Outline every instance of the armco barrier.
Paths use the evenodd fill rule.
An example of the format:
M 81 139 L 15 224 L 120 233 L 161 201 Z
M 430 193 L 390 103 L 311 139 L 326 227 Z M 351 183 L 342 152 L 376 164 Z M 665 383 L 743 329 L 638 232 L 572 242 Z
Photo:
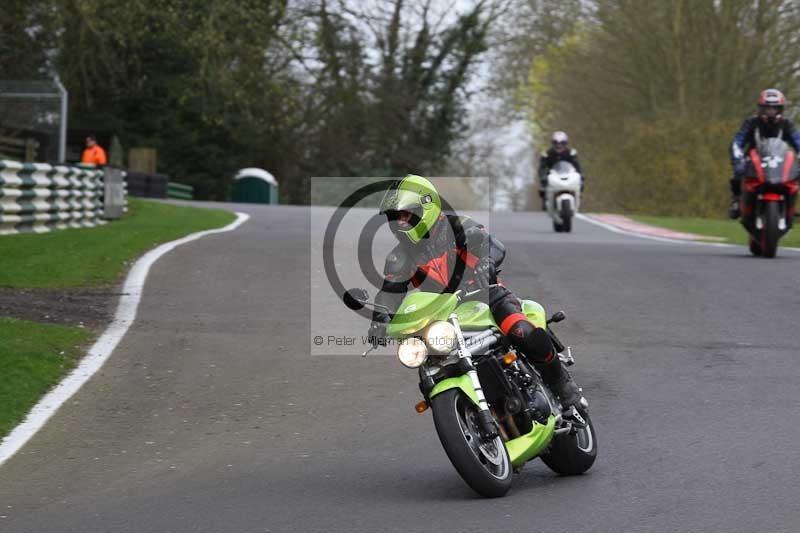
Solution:
M 127 171 L 125 178 L 128 193 L 132 196 L 151 198 L 167 198 L 167 183 L 168 179 L 166 175 L 158 174 L 148 174 L 132 171 Z
M 73 167 L 0 160 L 0 235 L 17 233 L 26 231 L 41 232 L 56 229 L 79 227 L 89 227 L 105 223 L 103 219 L 104 205 L 104 193 L 103 172 L 99 170 L 89 170 Z
M 189 185 L 169 181 L 167 185 L 167 196 L 170 198 L 182 199 L 189 200 L 193 200 L 193 195 L 194 187 Z

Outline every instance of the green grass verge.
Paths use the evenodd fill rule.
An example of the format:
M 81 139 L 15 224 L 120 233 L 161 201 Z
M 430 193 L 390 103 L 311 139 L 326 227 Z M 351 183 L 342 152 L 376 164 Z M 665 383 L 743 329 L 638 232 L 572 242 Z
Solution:
M 46 391 L 59 382 L 63 375 L 73 368 L 80 357 L 90 336 L 88 331 L 78 328 L 38 323 L 4 318 L 0 319 L 0 439 L 22 420 L 26 414 Z
M 179 238 L 193 232 L 224 226 L 235 219 L 235 215 L 227 211 L 171 205 L 129 197 L 129 211 L 122 219 L 94 228 L 58 230 L 42 234 L 24 234 L 0 236 L 0 286 L 20 288 L 59 288 L 96 286 L 117 281 L 135 258 L 159 244 Z
M 629 218 L 643 223 L 678 231 L 725 238 L 728 243 L 747 245 L 747 235 L 744 229 L 738 221 L 715 219 L 652 216 L 646 215 L 630 215 Z M 800 233 L 796 229 L 791 231 L 780 240 L 779 246 L 800 247 Z
M 223 226 L 235 220 L 235 215 L 227 211 L 171 205 L 129 197 L 129 212 L 120 220 L 94 228 L 58 230 L 47 233 L 0 236 L 0 286 L 15 288 L 43 288 L 58 289 L 96 286 L 117 282 L 136 258 L 159 244 L 199 231 Z M 45 324 L 0 317 L 0 438 L 22 420 L 31 407 L 77 363 L 92 336 L 92 332 L 79 328 Z

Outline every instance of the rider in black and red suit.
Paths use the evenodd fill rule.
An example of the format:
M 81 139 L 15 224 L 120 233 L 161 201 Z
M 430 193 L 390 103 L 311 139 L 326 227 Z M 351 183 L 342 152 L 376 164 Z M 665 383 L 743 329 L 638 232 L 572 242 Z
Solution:
M 438 195 L 430 182 L 418 176 L 408 176 L 397 185 L 406 193 L 416 187 L 422 187 L 417 197 L 431 208 L 424 210 L 422 205 L 391 205 L 382 207 L 382 211 L 389 219 L 392 230 L 400 242 L 387 256 L 384 269 L 384 282 L 375 302 L 395 311 L 399 306 L 410 285 L 431 292 L 455 292 L 459 287 L 468 291 L 498 283 L 497 273 L 506 253 L 504 245 L 481 225 L 469 217 L 437 212 L 434 204 L 439 202 Z M 563 366 L 546 331 L 533 325 L 522 311 L 519 299 L 503 285 L 488 288 L 488 302 L 495 321 L 514 347 L 523 354 L 536 366 L 546 383 L 561 400 L 564 406 L 578 405 L 582 397 L 581 391 Z M 383 338 L 389 314 L 375 311 L 369 334 L 373 339 Z M 405 237 L 426 219 L 428 224 L 418 240 Z M 432 209 L 436 217 L 430 217 Z

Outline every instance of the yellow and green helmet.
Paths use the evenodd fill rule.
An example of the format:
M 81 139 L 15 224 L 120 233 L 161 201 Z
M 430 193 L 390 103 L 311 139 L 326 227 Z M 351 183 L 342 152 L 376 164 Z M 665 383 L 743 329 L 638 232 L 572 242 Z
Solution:
M 411 242 L 415 244 L 421 241 L 438 220 L 441 213 L 441 203 L 439 195 L 432 183 L 426 178 L 415 175 L 408 175 L 394 184 L 386 193 L 380 206 L 380 213 L 387 216 L 391 229 L 399 239 L 402 234 Z

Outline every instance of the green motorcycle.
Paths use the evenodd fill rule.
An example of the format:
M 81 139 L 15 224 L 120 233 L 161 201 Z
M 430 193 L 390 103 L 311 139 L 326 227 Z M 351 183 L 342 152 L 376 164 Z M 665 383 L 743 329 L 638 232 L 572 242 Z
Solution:
M 443 447 L 458 473 L 473 490 L 485 497 L 502 497 L 511 488 L 512 474 L 538 455 L 551 470 L 563 475 L 576 475 L 586 472 L 595 462 L 597 441 L 593 424 L 586 411 L 587 403 L 565 410 L 534 368 L 522 354 L 516 352 L 495 323 L 488 305 L 473 298 L 485 289 L 474 291 L 439 294 L 418 291 L 407 295 L 387 326 L 387 336 L 399 340 L 398 357 L 405 367 L 418 369 L 423 400 L 415 406 L 419 414 L 431 407 L 435 427 Z M 533 300 L 522 300 L 522 309 L 532 323 L 547 330 L 563 363 L 568 366 L 575 364 L 570 349 L 561 343 L 548 325 L 565 319 L 564 312 L 558 312 L 547 321 L 544 308 Z M 368 302 L 368 295 L 364 289 L 351 289 L 343 295 L 344 303 L 354 311 L 366 306 L 388 311 L 377 304 Z

